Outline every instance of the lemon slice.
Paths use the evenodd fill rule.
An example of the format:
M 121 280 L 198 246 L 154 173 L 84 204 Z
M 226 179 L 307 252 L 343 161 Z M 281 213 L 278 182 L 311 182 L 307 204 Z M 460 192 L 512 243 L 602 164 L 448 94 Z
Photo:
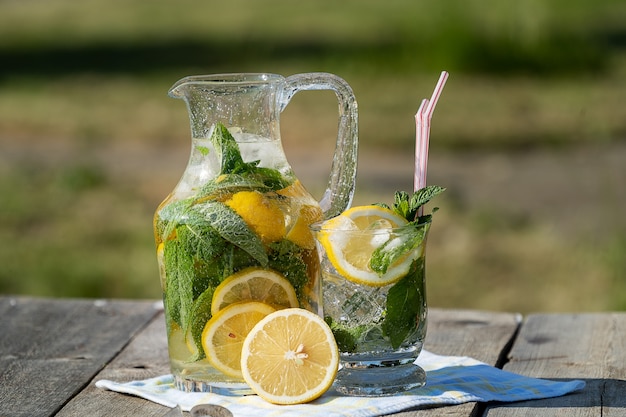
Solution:
M 412 262 L 412 257 L 408 254 L 389 267 L 384 275 L 379 275 L 369 267 L 370 260 L 374 251 L 381 245 L 391 238 L 390 229 L 405 226 L 409 222 L 391 210 L 375 205 L 353 207 L 340 215 L 327 221 L 323 224 L 319 233 L 319 239 L 330 261 L 339 274 L 351 281 L 360 284 L 370 286 L 383 286 L 391 284 L 397 281 L 407 274 Z M 376 232 L 372 233 L 375 228 Z
M 247 336 L 243 345 L 241 357 L 241 368 L 244 379 L 255 393 L 265 400 L 275 404 L 300 404 L 316 399 L 329 389 L 333 382 L 337 372 L 339 360 L 338 348 L 330 328 L 318 315 L 300 308 L 282 309 L 270 314 L 256 324 Z
M 323 215 L 321 209 L 321 208 L 311 205 L 302 205 L 296 220 L 291 228 L 287 233 L 286 238 L 301 247 L 307 249 L 313 249 L 315 245 L 313 236 L 309 227 L 311 224 L 321 220 Z
M 164 243 L 162 242 L 157 245 L 157 259 L 159 270 L 160 281 L 162 290 L 164 293 L 166 290 L 166 275 L 165 262 L 164 247 Z
M 221 310 L 207 322 L 202 335 L 202 346 L 209 362 L 218 370 L 229 376 L 242 378 L 241 367 L 241 349 L 246 336 L 256 323 L 269 314 L 275 311 L 273 307 L 260 302 L 243 302 L 231 305 Z
M 316 200 L 314 200 L 302 185 L 298 179 L 294 183 L 283 189 L 276 191 L 277 194 L 288 197 L 292 205 L 292 215 L 294 217 L 287 228 L 286 239 L 291 241 L 303 248 L 308 249 L 313 249 L 315 245 L 314 239 L 309 226 L 313 223 L 320 221 L 323 217 L 323 213 Z
M 279 308 L 298 307 L 299 305 L 295 290 L 289 281 L 280 274 L 272 270 L 255 267 L 250 267 L 236 273 L 225 279 L 215 290 L 211 304 L 211 313 L 214 315 L 220 310 L 231 304 L 242 301 L 259 301 Z
M 263 194 L 257 191 L 241 191 L 236 193 L 229 199 L 225 203 L 244 219 L 246 224 L 259 236 L 263 243 L 268 244 L 279 240 L 285 237 L 286 228 L 285 223 L 285 217 L 277 198 L 272 198 L 267 194 Z

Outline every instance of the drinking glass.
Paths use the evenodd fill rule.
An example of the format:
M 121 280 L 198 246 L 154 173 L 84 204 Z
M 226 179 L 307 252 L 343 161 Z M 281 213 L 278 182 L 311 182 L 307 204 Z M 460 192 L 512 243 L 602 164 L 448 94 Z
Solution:
M 381 396 L 392 395 L 423 386 L 426 381 L 426 372 L 414 363 L 422 349 L 427 327 L 427 307 L 425 289 L 425 251 L 430 222 L 417 225 L 411 224 L 395 228 L 378 228 L 362 230 L 347 230 L 323 222 L 312 225 L 321 264 L 324 318 L 333 331 L 340 350 L 340 366 L 334 386 L 337 391 L 345 395 L 366 396 Z M 342 252 L 333 247 L 334 243 L 344 242 L 343 252 L 353 250 L 355 246 L 366 248 L 362 256 L 372 256 L 381 245 L 392 247 L 406 243 L 410 239 L 414 244 L 387 268 L 388 273 L 379 281 L 367 277 L 372 277 L 372 270 L 361 276 L 358 270 L 341 264 L 345 259 Z

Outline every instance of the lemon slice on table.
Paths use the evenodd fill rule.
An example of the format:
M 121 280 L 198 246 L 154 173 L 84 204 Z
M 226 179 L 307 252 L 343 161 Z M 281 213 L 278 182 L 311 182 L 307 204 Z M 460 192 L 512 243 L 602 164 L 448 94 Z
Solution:
M 289 281 L 281 274 L 272 270 L 255 267 L 249 267 L 230 276 L 223 281 L 215 290 L 211 304 L 211 313 L 214 315 L 222 309 L 234 303 L 244 301 L 260 301 L 278 308 L 298 307 L 299 305 L 295 290 Z
M 379 275 L 370 268 L 370 260 L 374 251 L 390 238 L 390 229 L 407 225 L 408 221 L 391 210 L 375 205 L 354 207 L 324 223 L 319 233 L 320 241 L 330 261 L 339 274 L 351 281 L 360 284 L 370 286 L 382 286 L 392 284 L 407 274 L 413 260 L 408 254 L 389 267 L 384 275 Z M 379 230 L 375 235 L 370 234 L 372 229 Z M 338 232 L 334 229 L 342 230 L 346 233 Z
M 280 310 L 270 314 L 256 324 L 247 336 L 243 345 L 241 357 L 241 368 L 244 379 L 253 391 L 262 398 L 274 404 L 297 404 L 309 402 L 319 397 L 331 387 L 338 369 L 339 359 L 338 348 L 331 330 L 321 317 L 304 309 L 292 308 Z
M 202 346 L 209 362 L 218 370 L 229 376 L 242 378 L 241 367 L 241 351 L 243 343 L 250 330 L 262 319 L 276 310 L 272 307 L 260 302 L 241 302 L 229 306 L 221 310 L 206 323 L 202 335 Z

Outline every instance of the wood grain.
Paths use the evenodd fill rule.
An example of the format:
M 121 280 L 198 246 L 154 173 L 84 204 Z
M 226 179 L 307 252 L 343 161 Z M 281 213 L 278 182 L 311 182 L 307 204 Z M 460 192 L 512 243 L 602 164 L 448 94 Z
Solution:
M 74 395 L 79 392 L 91 379 L 101 369 L 124 348 L 131 336 L 139 331 L 156 313 L 153 302 L 139 302 L 84 300 L 57 300 L 15 297 L 1 297 L 0 302 L 0 353 L 0 415 L 32 417 L 53 415 Z
M 538 314 L 529 316 L 524 322 L 519 336 L 509 356 L 509 361 L 504 368 L 509 371 L 534 377 L 561 380 L 584 379 L 587 385 L 584 390 L 566 396 L 545 400 L 529 401 L 505 405 L 493 405 L 484 410 L 487 417 L 512 416 L 626 416 L 626 313 L 589 313 L 587 314 Z
M 153 319 L 143 331 L 134 337 L 125 349 L 85 387 L 83 391 L 69 402 L 57 415 L 58 417 L 109 416 L 161 416 L 169 409 L 162 406 L 140 398 L 124 395 L 95 387 L 95 381 L 102 379 L 107 379 L 119 382 L 138 380 L 165 374 L 170 372 L 169 365 L 164 317 L 162 313 Z

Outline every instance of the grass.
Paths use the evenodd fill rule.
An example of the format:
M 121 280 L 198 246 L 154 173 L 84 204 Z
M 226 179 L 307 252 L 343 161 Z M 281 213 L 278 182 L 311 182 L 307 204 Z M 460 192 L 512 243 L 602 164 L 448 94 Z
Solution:
M 295 3 L 284 0 L 236 0 L 208 5 L 194 0 L 154 1 L 55 0 L 45 3 L 5 2 L 0 5 L 0 210 L 0 237 L 5 244 L 0 251 L 0 292 L 58 296 L 120 297 L 156 297 L 160 296 L 150 221 L 155 207 L 174 186 L 184 167 L 189 129 L 184 105 L 166 98 L 167 90 L 176 79 L 189 74 L 229 71 L 269 71 L 285 74 L 323 70 L 341 75 L 352 85 L 359 103 L 361 151 L 370 153 L 382 150 L 403 155 L 412 151 L 413 117 L 420 99 L 429 95 L 442 67 L 452 73 L 437 109 L 431 133 L 433 154 L 500 153 L 517 156 L 534 149 L 553 152 L 585 146 L 611 146 L 626 139 L 626 94 L 620 87 L 626 74 L 626 3 L 619 0 L 530 1 L 506 4 L 496 0 L 434 2 L 401 0 Z M 601 238 L 589 239 L 582 228 L 553 228 L 546 219 L 531 215 L 524 217 L 485 201 L 482 205 L 459 205 L 453 186 L 442 202 L 429 245 L 429 292 L 432 305 L 522 311 L 625 309 L 624 238 L 626 234 L 620 202 L 600 201 L 596 215 L 582 221 L 613 226 Z M 285 145 L 295 149 L 334 136 L 336 108 L 332 94 L 298 94 L 283 115 Z M 382 190 L 361 182 L 356 203 L 390 199 L 395 183 Z

